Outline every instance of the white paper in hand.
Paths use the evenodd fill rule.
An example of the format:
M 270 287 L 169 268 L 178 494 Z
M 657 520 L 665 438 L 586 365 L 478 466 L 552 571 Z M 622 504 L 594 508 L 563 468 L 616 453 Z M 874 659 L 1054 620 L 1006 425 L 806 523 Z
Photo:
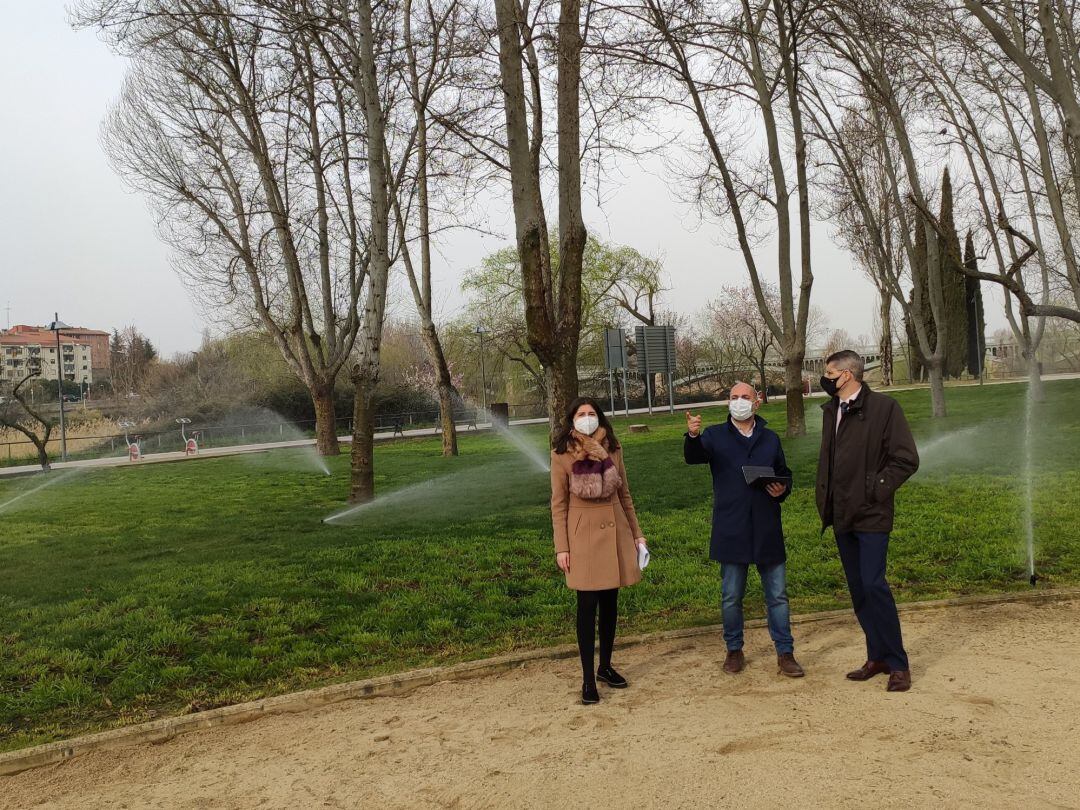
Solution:
M 645 569 L 650 561 L 651 555 L 646 545 L 642 544 L 637 546 L 639 569 Z

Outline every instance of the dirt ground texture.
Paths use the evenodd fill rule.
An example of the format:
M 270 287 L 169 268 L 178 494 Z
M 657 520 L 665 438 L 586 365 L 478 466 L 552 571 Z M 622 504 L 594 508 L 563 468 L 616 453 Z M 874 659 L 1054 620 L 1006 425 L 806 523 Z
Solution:
M 530 663 L 505 674 L 430 686 L 401 697 L 361 700 L 195 733 L 163 743 L 88 754 L 68 762 L 0 779 L 0 808 L 459 808 L 774 807 L 789 803 L 811 807 L 1080 807 L 1080 601 L 1043 604 L 1017 603 L 911 612 L 901 615 L 915 683 L 909 694 L 887 694 L 883 675 L 864 683 L 847 682 L 842 674 L 864 660 L 862 637 L 853 618 L 796 625 L 796 654 L 809 673 L 799 681 L 780 677 L 765 629 L 747 631 L 748 669 L 735 677 L 720 672 L 724 645 L 719 636 L 653 643 L 616 651 L 615 664 L 632 684 L 620 692 L 601 686 L 602 703 L 587 707 L 577 704 L 580 675 L 576 659 Z

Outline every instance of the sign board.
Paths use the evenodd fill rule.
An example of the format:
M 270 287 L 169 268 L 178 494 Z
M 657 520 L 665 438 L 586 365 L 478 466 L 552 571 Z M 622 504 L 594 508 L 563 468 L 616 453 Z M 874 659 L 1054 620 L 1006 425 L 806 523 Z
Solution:
M 675 352 L 675 331 L 673 326 L 638 326 L 635 330 L 635 337 L 637 348 L 637 372 L 644 375 L 661 374 L 669 374 L 674 372 L 676 363 Z
M 605 370 L 611 370 L 628 368 L 628 360 L 625 335 L 622 329 L 604 329 L 605 344 L 604 348 L 605 362 Z

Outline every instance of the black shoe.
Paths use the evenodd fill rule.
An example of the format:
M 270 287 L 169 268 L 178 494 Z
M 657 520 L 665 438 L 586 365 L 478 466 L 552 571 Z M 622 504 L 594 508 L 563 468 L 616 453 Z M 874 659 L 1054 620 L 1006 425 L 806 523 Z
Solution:
M 628 683 L 625 678 L 615 671 L 610 665 L 597 670 L 596 677 L 613 688 L 620 689 L 628 687 Z
M 581 700 L 582 704 L 587 705 L 599 703 L 600 699 L 595 682 L 584 682 L 582 688 L 582 695 Z

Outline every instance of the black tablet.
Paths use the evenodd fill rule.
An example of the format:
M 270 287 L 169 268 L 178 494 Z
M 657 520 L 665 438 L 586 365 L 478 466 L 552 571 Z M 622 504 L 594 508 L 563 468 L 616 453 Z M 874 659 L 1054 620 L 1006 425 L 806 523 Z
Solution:
M 781 476 L 777 475 L 772 467 L 768 466 L 742 466 L 742 470 L 745 482 L 751 486 L 763 487 L 770 483 L 780 483 L 790 487 L 793 479 L 789 476 Z

